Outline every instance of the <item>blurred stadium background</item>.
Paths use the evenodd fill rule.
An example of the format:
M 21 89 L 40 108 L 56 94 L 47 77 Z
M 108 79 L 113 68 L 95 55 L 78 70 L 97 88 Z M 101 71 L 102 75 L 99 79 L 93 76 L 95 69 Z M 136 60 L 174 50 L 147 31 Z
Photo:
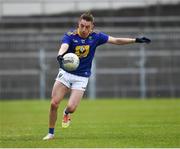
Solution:
M 93 67 L 93 73 L 86 94 L 87 98 L 93 98 L 109 97 L 116 98 L 123 97 L 127 98 L 132 97 L 142 98 L 157 97 L 162 97 L 173 98 L 180 97 L 180 43 L 180 0 L 90 0 L 0 0 L 0 99 L 46 98 L 50 98 L 52 86 L 58 70 L 58 65 L 56 61 L 56 57 L 60 43 L 60 39 L 64 33 L 71 28 L 76 27 L 78 18 L 81 13 L 87 10 L 91 10 L 95 17 L 96 24 L 96 28 L 113 36 L 126 37 L 135 37 L 144 35 L 152 39 L 152 43 L 148 45 L 137 44 L 122 46 L 111 45 L 107 44 L 98 48 Z

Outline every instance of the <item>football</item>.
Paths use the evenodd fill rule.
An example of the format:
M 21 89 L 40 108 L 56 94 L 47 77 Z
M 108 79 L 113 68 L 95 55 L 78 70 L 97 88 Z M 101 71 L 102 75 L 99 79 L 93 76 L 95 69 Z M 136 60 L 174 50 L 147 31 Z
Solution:
M 72 53 L 68 53 L 64 55 L 63 58 L 63 65 L 64 69 L 68 71 L 72 71 L 76 70 L 79 65 L 79 58 L 76 54 Z

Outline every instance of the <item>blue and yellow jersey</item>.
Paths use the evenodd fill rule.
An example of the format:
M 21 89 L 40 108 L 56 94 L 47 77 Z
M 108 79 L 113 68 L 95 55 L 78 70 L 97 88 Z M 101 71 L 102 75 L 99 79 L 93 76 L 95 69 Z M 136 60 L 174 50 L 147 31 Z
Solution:
M 87 38 L 82 38 L 78 35 L 77 30 L 73 30 L 75 31 L 72 31 L 65 33 L 64 37 L 63 35 L 62 43 L 66 43 L 70 46 L 69 47 L 66 53 L 74 53 L 79 57 L 80 61 L 79 67 L 74 71 L 68 72 L 79 76 L 88 77 L 91 75 L 91 71 L 92 61 L 93 60 L 96 48 L 98 46 L 107 42 L 108 40 L 108 35 L 105 34 L 101 32 L 91 32 Z

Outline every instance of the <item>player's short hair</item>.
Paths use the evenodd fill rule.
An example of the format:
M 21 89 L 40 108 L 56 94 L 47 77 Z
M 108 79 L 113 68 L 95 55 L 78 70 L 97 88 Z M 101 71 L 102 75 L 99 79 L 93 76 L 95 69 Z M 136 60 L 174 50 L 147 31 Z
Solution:
M 89 11 L 84 13 L 80 16 L 80 20 L 83 20 L 81 19 L 92 22 L 93 24 L 94 22 L 94 18 L 91 12 Z

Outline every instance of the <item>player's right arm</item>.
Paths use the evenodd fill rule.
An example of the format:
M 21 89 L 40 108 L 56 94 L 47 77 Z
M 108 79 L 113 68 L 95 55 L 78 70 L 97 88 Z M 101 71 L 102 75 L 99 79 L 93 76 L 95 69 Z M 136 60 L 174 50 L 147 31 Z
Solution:
M 67 51 L 69 47 L 69 44 L 65 43 L 62 43 L 59 50 L 57 58 L 58 64 L 59 62 L 60 69 L 62 66 L 63 56 Z
M 62 43 L 59 50 L 58 55 L 64 55 L 64 53 L 66 53 L 69 47 L 69 44 L 65 43 Z

